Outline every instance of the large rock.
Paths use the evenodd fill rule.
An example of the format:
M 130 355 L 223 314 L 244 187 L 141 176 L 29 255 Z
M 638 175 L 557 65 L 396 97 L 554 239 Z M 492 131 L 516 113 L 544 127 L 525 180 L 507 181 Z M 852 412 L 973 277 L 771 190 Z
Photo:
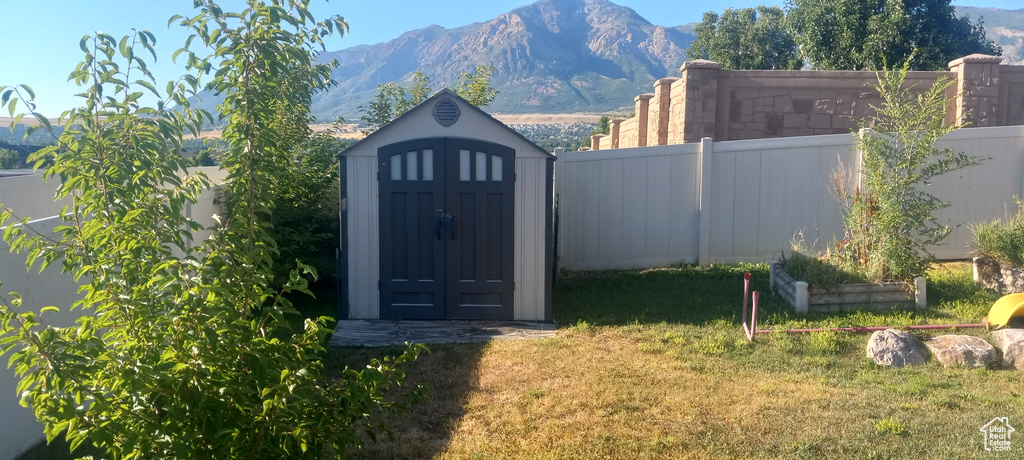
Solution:
M 993 341 L 995 345 L 1002 353 L 1002 363 L 1004 367 L 1015 369 L 1018 371 L 1024 371 L 1024 329 L 1003 329 L 992 332 Z
M 997 350 L 985 340 L 979 337 L 963 335 L 942 335 L 925 342 L 928 348 L 944 367 L 960 367 L 977 368 L 986 367 L 999 359 Z
M 887 329 L 873 333 L 867 345 L 867 356 L 873 359 L 876 364 L 894 367 L 900 367 L 924 364 L 928 359 L 928 351 L 920 341 L 913 335 L 907 332 L 894 329 Z

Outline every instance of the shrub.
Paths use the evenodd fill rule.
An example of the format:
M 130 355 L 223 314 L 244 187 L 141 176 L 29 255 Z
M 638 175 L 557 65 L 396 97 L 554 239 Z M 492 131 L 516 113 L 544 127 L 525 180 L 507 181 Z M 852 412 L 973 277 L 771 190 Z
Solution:
M 871 281 L 896 280 L 908 281 L 917 276 L 922 276 L 935 257 L 926 248 L 941 242 L 951 231 L 951 227 L 938 223 L 934 212 L 950 205 L 924 190 L 932 179 L 946 173 L 980 163 L 982 158 L 935 147 L 936 140 L 959 127 L 944 124 L 946 109 L 946 90 L 952 82 L 944 76 L 929 88 L 919 93 L 914 92 L 914 85 L 905 84 L 908 68 L 907 63 L 900 70 L 883 72 L 874 86 L 884 101 L 875 107 L 876 116 L 858 120 L 861 131 L 856 134 L 856 145 L 862 156 L 860 172 L 862 180 L 839 173 L 834 182 L 836 195 L 840 202 L 847 236 L 831 257 L 840 259 L 838 265 L 853 264 L 860 266 Z
M 273 208 L 275 168 L 290 154 L 280 143 L 297 133 L 279 121 L 273 108 L 289 101 L 299 111 L 308 106 L 308 89 L 325 80 L 331 67 L 315 63 L 313 46 L 344 23 L 337 17 L 317 24 L 308 12 L 308 0 L 288 0 L 271 4 L 250 0 L 241 14 L 225 13 L 212 0 L 199 1 L 196 17 L 175 19 L 196 33 L 189 40 L 215 49 L 208 59 L 186 50 L 189 68 L 204 72 L 220 66 L 207 88 L 226 94 L 220 113 L 229 120 L 224 132 L 227 149 L 220 161 L 228 169 L 229 215 L 200 246 L 185 243 L 200 226 L 182 213 L 209 183 L 203 175 L 183 175 L 189 162 L 180 155 L 184 130 L 196 133 L 209 116 L 188 105 L 200 87 L 197 76 L 184 76 L 155 108 L 140 107 L 137 100 L 145 89 L 159 96 L 139 51 L 151 51 L 155 38 L 145 30 L 119 40 L 101 33 L 80 41 L 87 58 L 71 75 L 83 89 L 83 107 L 71 110 L 57 144 L 35 153 L 34 162 L 54 161 L 44 176 L 61 178 L 57 197 L 72 200 L 55 239 L 32 233 L 23 226 L 8 225 L 3 236 L 13 251 L 27 251 L 28 266 L 60 266 L 81 281 L 83 298 L 71 306 L 84 311 L 75 328 L 48 327 L 36 312 L 22 308 L 19 296 L 0 296 L 0 349 L 21 379 L 17 389 L 44 426 L 48 441 L 65 434 L 73 449 L 87 440 L 116 458 L 327 458 L 343 454 L 347 446 L 360 443 L 359 432 L 370 411 L 398 407 L 407 397 L 416 400 L 420 392 L 403 395 L 394 388 L 405 379 L 400 364 L 416 358 L 421 347 L 411 347 L 399 357 L 374 360 L 363 370 L 346 369 L 329 379 L 321 361 L 327 318 L 307 319 L 301 331 L 291 331 L 283 316 L 296 313 L 285 293 L 308 292 L 307 264 L 293 269 L 283 286 L 273 285 L 275 243 L 267 224 Z M 35 99 L 30 87 L 0 87 L 0 99 L 13 113 L 19 101 Z M 48 130 L 48 122 L 28 104 L 31 113 Z M 0 225 L 10 218 L 10 210 L 0 212 Z M 281 92 L 283 85 L 293 85 L 294 92 Z
M 973 246 L 977 255 L 990 257 L 1004 263 L 1019 267 L 1024 266 L 1024 203 L 1018 201 L 1018 210 L 1014 216 L 1005 220 L 997 219 L 990 222 L 975 225 L 971 227 L 973 238 Z

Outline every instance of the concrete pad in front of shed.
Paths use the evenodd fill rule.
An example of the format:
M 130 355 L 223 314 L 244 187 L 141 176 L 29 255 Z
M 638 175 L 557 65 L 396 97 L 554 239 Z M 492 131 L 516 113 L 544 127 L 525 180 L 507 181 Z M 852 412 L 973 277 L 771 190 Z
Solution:
M 376 346 L 401 345 L 407 342 L 430 344 L 441 343 L 459 343 L 482 342 L 493 340 L 524 339 L 555 337 L 555 326 L 550 323 L 515 321 L 401 321 L 379 320 L 340 320 L 337 324 L 330 342 L 330 346 Z

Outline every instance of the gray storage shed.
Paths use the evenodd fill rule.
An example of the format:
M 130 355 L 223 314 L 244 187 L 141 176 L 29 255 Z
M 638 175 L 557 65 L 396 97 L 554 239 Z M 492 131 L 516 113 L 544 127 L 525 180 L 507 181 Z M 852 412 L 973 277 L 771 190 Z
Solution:
M 339 256 L 339 300 L 342 317 L 353 319 L 479 319 L 551 321 L 553 156 L 446 88 L 340 153 L 341 249 Z

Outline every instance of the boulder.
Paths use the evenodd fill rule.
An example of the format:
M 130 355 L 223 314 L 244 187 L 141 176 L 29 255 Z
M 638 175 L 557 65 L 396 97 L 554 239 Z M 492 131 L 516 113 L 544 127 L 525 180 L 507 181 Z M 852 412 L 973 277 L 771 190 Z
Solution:
M 985 367 L 999 360 L 998 352 L 991 344 L 979 337 L 963 335 L 945 335 L 936 337 L 926 342 L 928 348 L 944 367 L 959 367 L 978 368 Z
M 928 351 L 920 341 L 913 335 L 907 332 L 894 329 L 888 329 L 874 332 L 868 342 L 866 351 L 868 357 L 873 359 L 876 364 L 894 367 L 900 367 L 924 364 L 928 359 Z
M 1004 329 L 991 332 L 995 346 L 1002 352 L 1002 365 L 1007 368 L 1015 369 L 1018 371 L 1024 371 L 1024 329 Z

